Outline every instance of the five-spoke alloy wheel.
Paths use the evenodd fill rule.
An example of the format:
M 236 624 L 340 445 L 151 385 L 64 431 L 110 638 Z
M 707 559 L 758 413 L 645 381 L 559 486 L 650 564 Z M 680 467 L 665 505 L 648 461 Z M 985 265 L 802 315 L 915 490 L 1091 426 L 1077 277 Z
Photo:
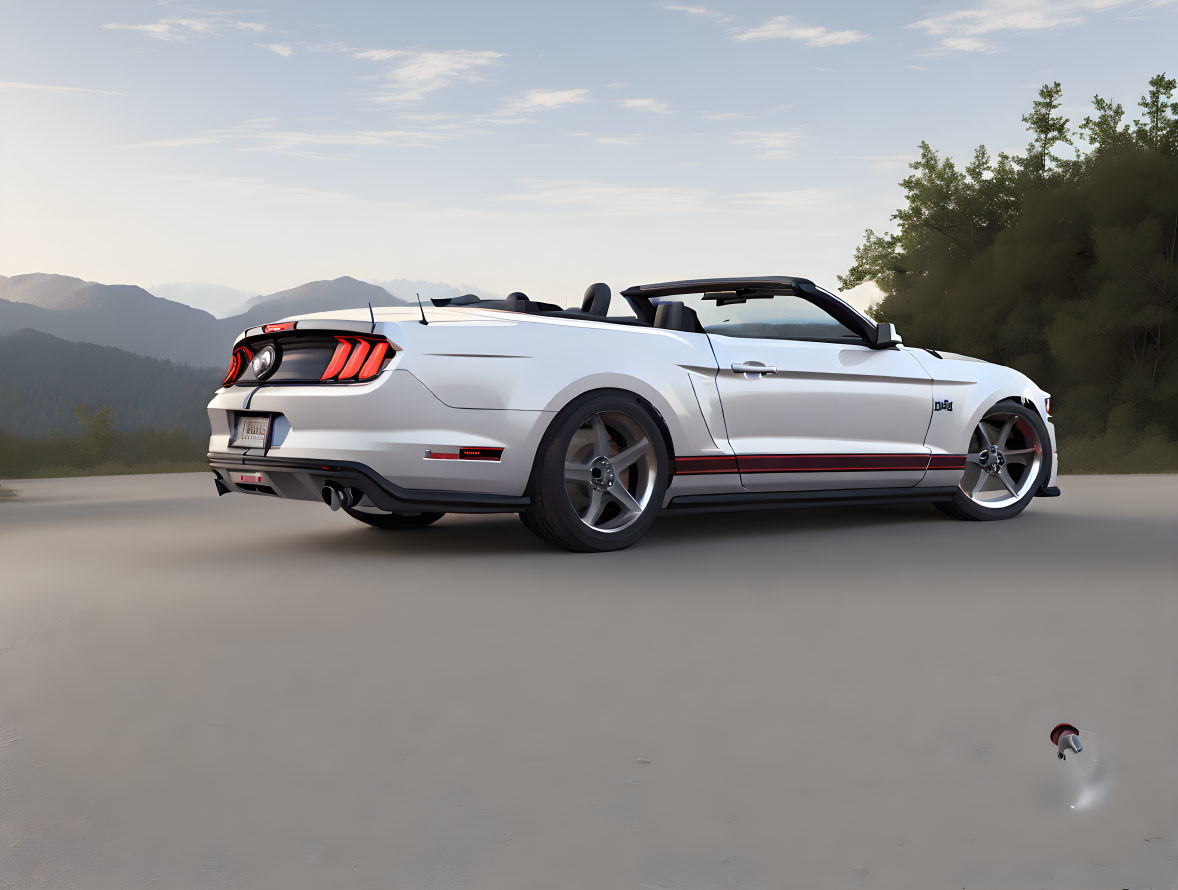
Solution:
M 669 463 L 665 441 L 651 412 L 637 397 L 625 392 L 593 394 L 572 403 L 553 421 L 539 455 L 531 486 L 532 503 L 521 517 L 527 527 L 545 539 L 576 551 L 600 551 L 627 548 L 645 533 L 652 524 L 666 489 Z
M 1050 468 L 1050 447 L 1046 428 L 1036 412 L 1017 402 L 1008 400 L 999 403 L 986 412 L 972 434 L 966 458 L 966 466 L 958 490 L 951 501 L 937 504 L 946 512 L 958 519 L 982 520 L 1007 518 L 1021 512 L 1045 480 Z

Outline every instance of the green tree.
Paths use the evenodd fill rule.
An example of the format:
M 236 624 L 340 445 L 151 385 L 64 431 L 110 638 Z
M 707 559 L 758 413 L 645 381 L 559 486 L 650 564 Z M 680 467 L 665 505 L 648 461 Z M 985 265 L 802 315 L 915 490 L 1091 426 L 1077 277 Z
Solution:
M 1061 105 L 1062 88 L 1059 82 L 1040 87 L 1038 99 L 1033 102 L 1031 111 L 1021 118 L 1034 137 L 1028 146 L 1025 161 L 1025 170 L 1041 179 L 1046 178 L 1052 171 L 1050 165 L 1055 164 L 1057 169 L 1067 163 L 1053 153 L 1054 147 L 1060 143 L 1073 145 L 1069 127 L 1069 119 L 1056 114 Z
M 1045 85 L 1025 120 L 1034 137 L 1023 156 L 992 159 L 983 146 L 963 170 L 925 143 L 903 182 L 905 204 L 892 215 L 893 229 L 884 233 L 868 230 L 841 285 L 846 288 L 872 280 L 884 295 L 873 311 L 877 318 L 897 324 L 910 344 L 939 347 L 1018 367 L 1053 392 L 1065 453 L 1072 440 L 1090 463 L 1125 469 L 1125 442 L 1152 442 L 1164 465 L 1178 470 L 1178 446 L 1158 444 L 1178 439 L 1178 157 L 1178 104 L 1171 101 L 1175 81 L 1158 75 L 1139 104 L 1146 114 L 1130 128 L 1121 105 L 1097 96 L 1079 131 L 1088 145 L 1073 161 L 1063 161 L 1052 152 L 1061 143 L 1071 144 L 1067 120 L 1058 114 L 1060 85 Z
M 86 405 L 80 404 L 74 407 L 75 417 L 84 429 L 79 443 L 80 455 L 84 461 L 83 466 L 92 466 L 112 459 L 114 455 L 115 435 L 111 428 L 111 408 L 107 405 L 91 414 L 86 414 Z
M 1171 100 L 1178 83 L 1172 78 L 1167 78 L 1163 73 L 1153 77 L 1149 83 L 1149 92 L 1138 103 L 1145 115 L 1143 120 L 1135 121 L 1137 140 L 1141 145 L 1173 155 L 1178 149 L 1178 105 Z

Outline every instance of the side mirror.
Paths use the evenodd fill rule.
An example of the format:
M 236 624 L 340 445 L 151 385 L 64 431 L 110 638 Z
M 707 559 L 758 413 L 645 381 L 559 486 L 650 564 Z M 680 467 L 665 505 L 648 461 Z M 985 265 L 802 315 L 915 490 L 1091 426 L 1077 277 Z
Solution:
M 904 343 L 894 324 L 886 323 L 881 323 L 876 325 L 873 334 L 873 339 L 871 345 L 875 348 L 884 348 L 899 345 Z

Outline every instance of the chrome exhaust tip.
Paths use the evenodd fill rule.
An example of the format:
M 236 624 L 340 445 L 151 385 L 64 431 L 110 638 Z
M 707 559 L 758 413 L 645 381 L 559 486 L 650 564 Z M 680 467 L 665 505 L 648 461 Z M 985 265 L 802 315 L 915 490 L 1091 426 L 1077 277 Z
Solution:
M 321 490 L 321 496 L 324 502 L 333 511 L 338 511 L 341 507 L 348 508 L 353 506 L 360 500 L 357 492 L 351 488 L 344 488 L 332 483 L 327 483 Z
M 321 490 L 321 496 L 324 502 L 333 512 L 339 510 L 343 504 L 344 493 L 339 487 L 331 484 L 326 484 Z

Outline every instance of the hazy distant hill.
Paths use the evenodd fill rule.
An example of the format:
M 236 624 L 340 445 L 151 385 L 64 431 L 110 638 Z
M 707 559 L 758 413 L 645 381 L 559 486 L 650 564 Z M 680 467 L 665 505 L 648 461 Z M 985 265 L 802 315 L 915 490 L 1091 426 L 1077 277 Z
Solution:
M 256 296 L 254 292 L 212 283 L 196 282 L 179 282 L 158 284 L 147 286 L 147 290 L 157 296 L 209 312 L 219 318 L 240 314 Z
M 72 409 L 82 402 L 92 411 L 111 405 L 114 429 L 134 431 L 150 425 L 163 430 L 179 427 L 200 435 L 208 432 L 205 407 L 225 372 L 218 368 L 193 368 L 136 355 L 110 347 L 66 341 L 34 330 L 24 330 L 0 336 L 0 429 L 24 436 L 40 436 L 54 428 L 70 434 L 78 430 Z
M 471 292 L 478 293 L 485 297 L 498 296 L 468 285 L 405 279 L 393 279 L 393 280 L 373 282 L 404 302 L 416 302 L 416 295 L 420 293 L 421 299 L 427 301 L 433 298 L 441 298 L 452 297 Z
M 95 282 L 88 282 L 74 277 L 51 274 L 35 273 L 10 277 L 0 276 L 0 300 L 19 302 L 53 310 L 75 308 L 86 299 L 82 293 Z
M 276 320 L 286 316 L 339 309 L 366 308 L 370 301 L 373 306 L 402 304 L 407 301 L 397 299 L 384 288 L 347 276 L 335 279 L 310 282 L 291 289 L 254 298 L 245 312 L 225 321 L 235 321 L 239 330 L 256 323 Z
M 131 352 L 198 366 L 219 365 L 228 349 L 224 334 L 217 329 L 218 321 L 209 313 L 157 297 L 135 285 L 106 285 L 53 275 L 17 275 L 0 282 L 0 334 L 29 327 L 64 339 L 116 347 Z

